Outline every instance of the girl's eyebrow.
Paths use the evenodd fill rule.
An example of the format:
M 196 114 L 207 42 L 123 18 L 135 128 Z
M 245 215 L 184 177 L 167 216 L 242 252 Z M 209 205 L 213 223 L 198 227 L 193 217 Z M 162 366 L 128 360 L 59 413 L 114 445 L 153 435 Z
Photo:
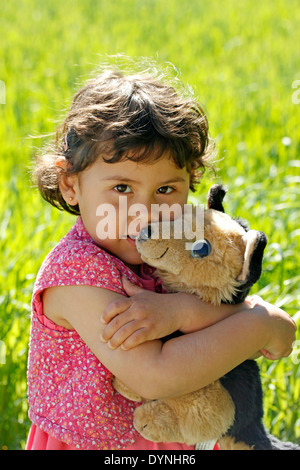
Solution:
M 119 175 L 111 175 L 113 176 L 104 177 L 103 180 L 116 181 L 121 181 L 126 182 L 137 183 L 139 182 L 128 177 L 126 177 Z
M 111 175 L 113 176 L 104 177 L 103 180 L 118 181 L 134 183 L 139 184 L 143 184 L 143 182 L 138 181 L 128 177 L 126 177 L 119 175 Z M 166 185 L 172 183 L 181 182 L 185 182 L 185 179 L 182 177 L 177 176 L 166 181 L 161 182 L 160 185 Z
M 181 182 L 185 182 L 185 179 L 182 177 L 178 177 L 180 176 L 176 177 L 175 177 L 163 182 L 162 184 L 164 185 L 172 183 Z

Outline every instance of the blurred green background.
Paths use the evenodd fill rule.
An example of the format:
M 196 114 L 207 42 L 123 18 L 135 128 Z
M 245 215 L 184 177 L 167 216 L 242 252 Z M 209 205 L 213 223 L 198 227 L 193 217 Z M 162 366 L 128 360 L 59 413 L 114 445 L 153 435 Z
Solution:
M 152 57 L 160 63 L 171 62 L 181 71 L 181 79 L 192 86 L 210 121 L 211 134 L 217 143 L 220 171 L 216 180 L 207 174 L 197 195 L 199 201 L 204 202 L 208 186 L 217 181 L 227 184 L 226 211 L 232 215 L 245 217 L 255 229 L 263 230 L 269 238 L 262 278 L 251 292 L 258 292 L 264 299 L 285 309 L 300 324 L 299 300 L 300 296 L 299 275 L 300 247 L 299 211 L 300 178 L 299 139 L 300 95 L 294 87 L 300 79 L 300 8 L 298 0 L 224 0 L 80 0 L 10 0 L 1 4 L 0 23 L 1 38 L 0 87 L 0 250 L 1 257 L 0 326 L 0 449 L 24 449 L 29 427 L 26 396 L 26 369 L 31 295 L 35 277 L 43 258 L 75 221 L 72 216 L 55 210 L 42 201 L 30 182 L 28 167 L 36 150 L 44 141 L 29 136 L 51 133 L 64 114 L 75 91 L 103 59 L 103 55 L 122 53 L 134 57 Z M 274 434 L 284 439 L 300 441 L 300 343 L 293 356 L 275 362 L 260 360 L 265 397 L 265 423 Z

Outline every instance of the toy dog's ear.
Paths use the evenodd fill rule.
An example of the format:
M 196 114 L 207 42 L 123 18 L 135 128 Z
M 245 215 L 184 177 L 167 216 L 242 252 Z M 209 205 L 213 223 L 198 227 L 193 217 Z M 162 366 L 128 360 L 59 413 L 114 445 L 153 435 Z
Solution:
M 245 241 L 246 245 L 244 255 L 244 259 L 242 271 L 237 279 L 245 284 L 244 287 L 251 287 L 260 277 L 262 269 L 262 263 L 264 250 L 266 246 L 267 242 L 267 238 L 265 234 L 261 232 L 254 230 L 250 230 L 242 237 Z
M 224 185 L 220 185 L 216 184 L 209 189 L 207 201 L 207 207 L 208 209 L 212 209 L 225 213 L 224 207 L 223 207 L 222 203 L 224 198 L 227 191 L 227 189 Z M 245 231 L 248 231 L 249 229 L 248 223 L 243 219 L 235 217 L 232 218 L 243 227 Z
M 227 191 L 227 189 L 224 185 L 220 185 L 216 184 L 209 189 L 207 201 L 207 205 L 208 209 L 213 209 L 221 212 L 225 212 L 222 203 L 224 198 Z
M 267 238 L 264 233 L 253 230 L 250 230 L 244 234 L 245 245 L 246 244 L 242 271 L 238 278 L 240 284 L 230 303 L 236 304 L 243 302 L 249 293 L 251 286 L 257 282 L 260 277 L 262 269 L 262 263 L 264 250 L 267 243 Z

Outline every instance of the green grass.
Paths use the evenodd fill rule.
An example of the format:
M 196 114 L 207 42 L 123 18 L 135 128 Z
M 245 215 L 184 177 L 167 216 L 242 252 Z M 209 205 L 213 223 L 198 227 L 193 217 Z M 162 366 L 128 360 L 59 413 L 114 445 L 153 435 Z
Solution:
M 158 62 L 171 61 L 181 70 L 181 78 L 192 85 L 210 120 L 211 132 L 217 143 L 220 172 L 217 180 L 229 185 L 226 207 L 228 213 L 246 218 L 252 227 L 264 231 L 269 239 L 262 278 L 253 290 L 270 302 L 282 307 L 300 323 L 299 302 L 300 298 L 299 277 L 300 246 L 299 239 L 300 151 L 299 128 L 300 106 L 292 103 L 292 82 L 300 78 L 299 44 L 300 40 L 300 12 L 297 0 L 253 0 L 227 0 L 221 4 L 218 0 L 140 0 L 67 0 L 21 1 L 11 0 L 0 7 L 1 49 L 0 80 L 5 83 L 6 104 L 0 104 L 0 244 L 1 264 L 0 321 L 0 358 L 6 347 L 6 363 L 0 366 L 0 448 L 17 449 L 24 448 L 29 427 L 26 396 L 26 367 L 31 295 L 34 279 L 44 257 L 74 221 L 72 217 L 48 207 L 31 186 L 27 167 L 41 141 L 27 136 L 52 132 L 66 109 L 75 90 L 101 60 L 101 55 L 123 53 L 133 56 L 158 57 Z M 300 366 L 296 356 L 275 362 L 260 360 L 265 397 L 265 421 L 272 432 L 279 437 L 300 440 Z M 212 180 L 207 174 L 198 193 L 203 202 Z M 284 137 L 290 137 L 290 145 L 284 145 Z

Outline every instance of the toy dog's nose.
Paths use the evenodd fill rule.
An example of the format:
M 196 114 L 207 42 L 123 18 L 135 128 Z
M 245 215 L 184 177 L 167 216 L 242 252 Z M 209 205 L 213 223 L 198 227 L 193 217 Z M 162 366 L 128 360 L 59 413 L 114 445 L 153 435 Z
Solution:
M 149 240 L 147 239 L 151 238 L 151 225 L 149 225 L 144 227 L 143 227 L 140 232 L 139 237 L 140 240 Z

